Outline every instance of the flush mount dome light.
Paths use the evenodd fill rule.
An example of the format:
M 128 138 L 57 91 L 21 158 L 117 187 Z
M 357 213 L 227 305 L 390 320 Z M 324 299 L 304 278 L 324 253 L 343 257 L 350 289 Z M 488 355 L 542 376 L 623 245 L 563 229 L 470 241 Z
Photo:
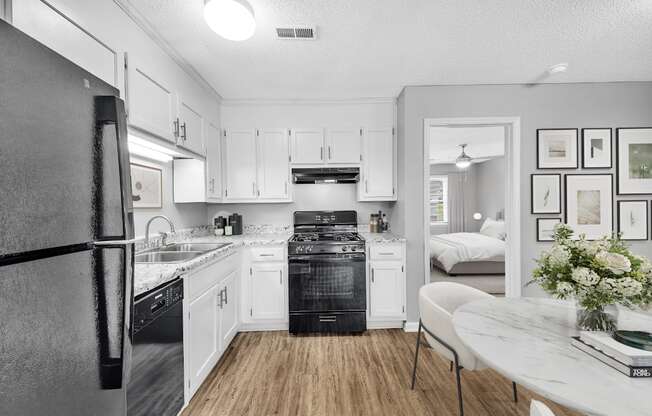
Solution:
M 253 8 L 246 0 L 206 0 L 204 6 L 204 18 L 210 28 L 219 35 L 227 40 L 240 41 L 245 40 L 249 38 L 254 34 L 256 25 Z
M 456 166 L 460 169 L 464 169 L 468 168 L 471 164 L 472 158 L 465 153 L 465 148 L 468 144 L 463 144 L 459 146 L 462 148 L 462 153 L 458 157 L 455 162 Z
M 556 74 L 566 72 L 568 69 L 568 63 L 559 63 L 549 68 L 548 72 L 551 74 Z

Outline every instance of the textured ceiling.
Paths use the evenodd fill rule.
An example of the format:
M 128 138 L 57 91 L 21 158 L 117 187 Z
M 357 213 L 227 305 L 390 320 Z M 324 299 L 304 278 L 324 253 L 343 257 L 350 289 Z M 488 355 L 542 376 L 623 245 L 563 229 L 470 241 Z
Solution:
M 193 66 L 225 98 L 291 99 L 389 97 L 395 96 L 407 85 L 550 82 L 633 81 L 652 80 L 652 0 L 272 0 L 250 0 L 256 14 L 257 30 L 252 38 L 243 42 L 227 41 L 214 34 L 203 21 L 202 8 L 203 0 L 128 0 L 178 53 Z M 318 41 L 276 40 L 274 27 L 287 24 L 309 24 L 318 26 Z M 541 76 L 548 67 L 559 62 L 569 62 L 570 68 L 567 73 L 548 77 Z

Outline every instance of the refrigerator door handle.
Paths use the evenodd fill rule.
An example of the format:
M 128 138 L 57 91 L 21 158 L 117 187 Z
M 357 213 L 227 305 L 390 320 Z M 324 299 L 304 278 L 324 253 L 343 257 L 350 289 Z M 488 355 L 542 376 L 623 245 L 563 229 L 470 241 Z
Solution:
M 138 239 L 134 238 L 133 239 L 125 240 L 113 240 L 99 241 L 95 241 L 94 240 L 93 245 L 99 247 L 115 247 L 128 245 L 135 244 Z

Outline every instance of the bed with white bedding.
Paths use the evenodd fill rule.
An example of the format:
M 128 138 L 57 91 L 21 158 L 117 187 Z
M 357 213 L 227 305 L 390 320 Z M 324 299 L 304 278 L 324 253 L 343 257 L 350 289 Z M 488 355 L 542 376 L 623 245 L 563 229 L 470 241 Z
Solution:
M 460 233 L 443 234 L 431 236 L 430 243 L 430 255 L 432 265 L 445 272 L 449 275 L 482 275 L 505 274 L 505 245 L 504 222 L 488 219 L 482 227 L 479 233 L 464 232 Z

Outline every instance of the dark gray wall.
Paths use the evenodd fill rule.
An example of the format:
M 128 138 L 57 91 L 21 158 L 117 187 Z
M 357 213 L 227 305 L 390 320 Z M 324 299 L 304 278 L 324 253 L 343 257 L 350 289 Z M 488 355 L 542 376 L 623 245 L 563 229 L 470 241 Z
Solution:
M 535 229 L 536 216 L 530 215 L 530 202 L 529 176 L 536 171 L 536 128 L 577 127 L 631 127 L 652 126 L 652 82 L 628 83 L 545 84 L 536 86 L 512 85 L 444 86 L 406 87 L 399 96 L 398 105 L 399 190 L 397 203 L 394 208 L 394 224 L 399 224 L 407 241 L 407 267 L 408 321 L 418 320 L 417 293 L 425 278 L 423 211 L 424 150 L 423 143 L 424 119 L 443 117 L 488 117 L 519 116 L 521 120 L 521 181 L 520 188 L 522 200 L 521 225 L 522 280 L 524 284 L 529 280 L 534 264 L 533 259 L 548 245 L 536 242 Z M 631 243 L 634 250 L 641 254 L 652 255 L 652 242 Z M 543 295 L 539 288 L 531 286 L 524 288 L 524 295 Z M 620 197 L 616 199 L 641 199 L 640 195 L 636 198 Z
M 475 164 L 475 174 L 476 208 L 483 216 L 481 223 L 486 217 L 496 219 L 498 211 L 503 211 L 504 216 L 505 200 L 505 174 L 506 162 L 504 157 L 498 157 L 481 163 Z

